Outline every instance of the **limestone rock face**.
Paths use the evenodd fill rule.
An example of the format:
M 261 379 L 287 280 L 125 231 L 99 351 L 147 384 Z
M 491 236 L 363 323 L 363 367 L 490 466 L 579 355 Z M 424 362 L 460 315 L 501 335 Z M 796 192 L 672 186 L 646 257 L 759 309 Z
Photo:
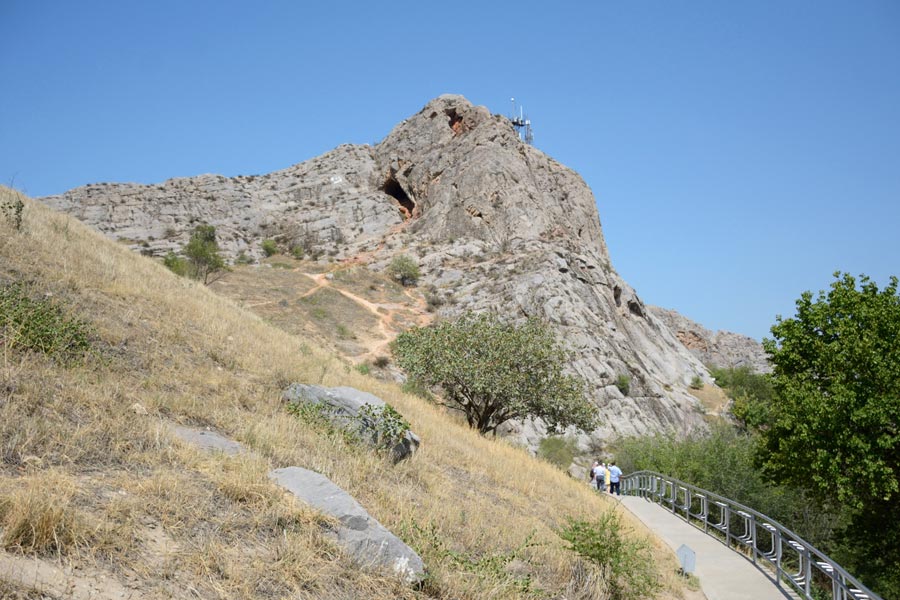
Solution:
M 762 345 L 755 339 L 743 335 L 721 330 L 714 332 L 674 311 L 654 306 L 649 306 L 650 311 L 668 326 L 683 345 L 705 364 L 717 367 L 748 367 L 757 373 L 770 373 L 772 369 Z
M 230 178 L 208 175 L 151 185 L 118 184 L 86 186 L 42 201 L 70 213 L 146 253 L 159 256 L 186 243 L 191 229 L 198 223 L 214 224 L 226 255 L 259 257 L 262 238 L 295 243 L 338 260 L 351 259 L 381 270 L 398 252 L 417 257 L 424 284 L 454 299 L 439 309 L 439 316 L 451 317 L 463 310 L 494 310 L 514 320 L 536 315 L 548 321 L 577 355 L 570 369 L 583 377 L 602 420 L 597 432 L 577 438 L 585 449 L 612 437 L 668 430 L 683 432 L 703 425 L 702 415 L 686 387 L 696 375 L 709 382 L 705 367 L 617 274 L 610 263 L 593 194 L 578 175 L 535 148 L 521 142 L 509 120 L 452 94 L 433 99 L 417 114 L 401 123 L 377 146 L 342 146 L 316 159 L 268 175 Z M 518 423 L 507 432 L 534 447 L 544 433 L 539 423 Z

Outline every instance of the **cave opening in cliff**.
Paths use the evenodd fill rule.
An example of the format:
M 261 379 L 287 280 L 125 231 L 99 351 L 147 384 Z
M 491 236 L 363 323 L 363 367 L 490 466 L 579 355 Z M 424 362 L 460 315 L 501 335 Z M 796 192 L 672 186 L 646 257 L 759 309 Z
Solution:
M 391 175 L 381 187 L 382 191 L 389 195 L 398 201 L 402 213 L 406 219 L 411 217 L 416 206 L 414 201 L 409 197 L 395 178 Z
M 462 117 L 458 114 L 456 110 L 451 108 L 444 111 L 449 119 L 449 125 L 456 135 L 462 132 L 464 126 Z

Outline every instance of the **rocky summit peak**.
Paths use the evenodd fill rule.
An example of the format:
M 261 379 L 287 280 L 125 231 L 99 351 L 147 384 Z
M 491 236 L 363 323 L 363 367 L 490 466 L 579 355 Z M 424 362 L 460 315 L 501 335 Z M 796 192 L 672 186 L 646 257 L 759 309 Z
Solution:
M 375 147 L 346 145 L 293 167 L 266 175 L 229 178 L 213 175 L 171 180 L 156 185 L 108 184 L 85 186 L 42 201 L 70 213 L 147 254 L 160 255 L 183 246 L 196 223 L 213 224 L 226 254 L 259 258 L 263 238 L 300 246 L 310 253 L 382 268 L 397 252 L 418 255 L 424 283 L 456 299 L 438 309 L 446 317 L 464 310 L 494 310 L 513 318 L 537 316 L 550 322 L 577 355 L 570 368 L 584 378 L 603 422 L 592 438 L 603 441 L 611 436 L 669 430 L 684 431 L 703 424 L 703 418 L 686 386 L 697 376 L 708 381 L 707 371 L 611 267 L 593 194 L 580 177 L 539 150 L 520 141 L 510 121 L 457 95 L 442 95 L 398 125 Z M 513 432 L 534 445 L 542 434 L 540 424 L 524 423 Z M 591 439 L 581 438 L 582 445 L 589 448 Z

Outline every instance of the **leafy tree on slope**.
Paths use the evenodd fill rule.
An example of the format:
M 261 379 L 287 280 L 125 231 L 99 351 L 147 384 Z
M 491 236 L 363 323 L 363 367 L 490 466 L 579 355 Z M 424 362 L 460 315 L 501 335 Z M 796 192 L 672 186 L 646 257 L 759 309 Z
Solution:
M 582 380 L 563 373 L 562 368 L 569 356 L 547 327 L 534 318 L 519 326 L 501 321 L 496 315 L 488 313 L 476 314 L 469 313 L 452 322 L 448 321 L 426 328 L 414 328 L 398 336 L 392 347 L 399 365 L 417 382 L 442 388 L 444 398 L 438 403 L 465 414 L 468 424 L 483 433 L 495 431 L 497 427 L 508 420 L 529 417 L 541 417 L 552 434 L 572 424 L 585 431 L 595 426 L 595 409 L 584 397 Z

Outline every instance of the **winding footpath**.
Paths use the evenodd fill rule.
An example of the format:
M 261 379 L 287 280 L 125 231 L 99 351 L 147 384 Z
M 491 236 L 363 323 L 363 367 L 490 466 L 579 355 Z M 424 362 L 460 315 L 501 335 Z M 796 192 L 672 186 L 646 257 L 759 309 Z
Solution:
M 619 496 L 618 501 L 675 551 L 684 543 L 696 553 L 695 574 L 704 593 L 708 600 L 781 600 L 798 597 L 779 588 L 749 560 L 726 547 L 723 543 L 701 531 L 657 504 L 636 496 Z

